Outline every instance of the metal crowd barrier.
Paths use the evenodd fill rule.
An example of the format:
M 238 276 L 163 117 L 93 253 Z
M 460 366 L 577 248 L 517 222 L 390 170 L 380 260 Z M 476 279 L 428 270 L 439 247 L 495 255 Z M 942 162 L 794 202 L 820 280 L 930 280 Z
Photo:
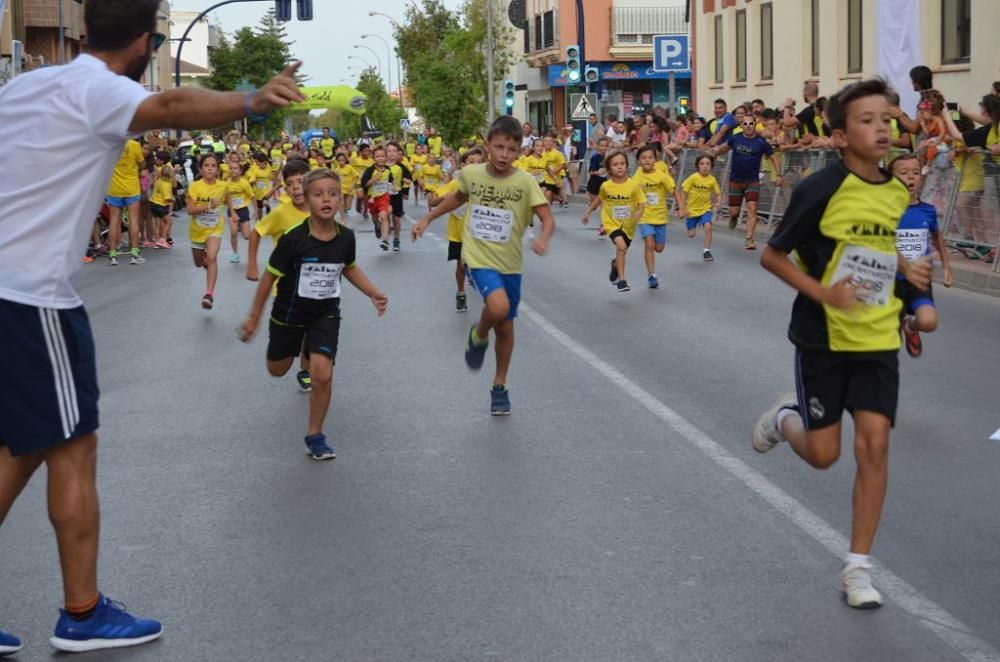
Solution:
M 937 207 L 939 225 L 952 255 L 991 264 L 993 271 L 1000 272 L 1000 160 L 977 148 L 961 154 L 952 154 L 950 161 L 941 165 L 930 164 L 920 198 Z M 783 216 L 793 190 L 805 178 L 840 158 L 835 150 L 790 150 L 779 153 L 783 184 L 779 187 L 776 182 L 777 173 L 767 164 L 761 169 L 761 184 L 758 204 L 759 232 L 766 237 L 772 233 Z M 728 220 L 727 196 L 731 162 L 727 152 L 716 159 L 712 172 L 718 181 L 723 197 L 719 220 Z M 671 169 L 679 187 L 695 171 L 697 158 L 705 152 L 695 149 L 683 149 L 678 155 L 678 160 Z M 738 221 L 744 223 L 745 209 L 741 209 Z

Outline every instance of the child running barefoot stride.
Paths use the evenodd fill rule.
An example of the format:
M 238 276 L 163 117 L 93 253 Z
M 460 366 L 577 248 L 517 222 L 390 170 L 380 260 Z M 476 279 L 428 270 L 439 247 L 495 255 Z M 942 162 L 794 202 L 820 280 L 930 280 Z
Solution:
M 341 280 L 342 275 L 371 300 L 380 318 L 386 310 L 387 297 L 373 285 L 355 262 L 356 247 L 354 233 L 334 220 L 343 202 L 339 177 L 327 168 L 318 168 L 305 176 L 304 186 L 310 217 L 286 233 L 273 252 L 258 286 L 248 316 L 239 329 L 239 338 L 248 343 L 258 328 L 260 316 L 276 278 L 278 283 L 270 320 L 266 367 L 270 375 L 279 377 L 286 374 L 302 349 L 309 354 L 312 379 L 309 414 L 305 442 L 309 456 L 315 460 L 332 460 L 336 455 L 323 433 L 323 426 L 331 399 L 332 378 L 339 337 Z
M 702 225 L 704 234 L 703 260 L 707 262 L 714 260 L 711 250 L 713 231 L 712 223 L 721 203 L 721 190 L 717 180 L 711 173 L 714 163 L 713 157 L 706 155 L 698 157 L 696 164 L 697 171 L 686 179 L 682 186 L 683 192 L 686 196 L 686 204 L 682 204 L 681 208 L 686 210 L 686 224 L 688 237 L 693 239 L 696 235 L 697 227 Z
M 915 260 L 932 255 L 932 248 L 941 259 L 945 287 L 952 287 L 952 274 L 949 258 L 937 221 L 937 211 L 933 205 L 920 201 L 921 166 L 919 157 L 912 153 L 906 153 L 895 158 L 890 166 L 892 175 L 900 179 L 908 188 L 910 195 L 910 203 L 899 222 L 896 235 L 896 250 L 907 260 Z M 937 328 L 938 320 L 931 285 L 925 290 L 918 289 L 898 274 L 894 292 L 903 304 L 901 327 L 907 352 L 913 359 L 922 355 L 920 332 L 932 332 Z
M 833 139 L 843 159 L 808 177 L 794 190 L 784 218 L 762 254 L 761 265 L 797 291 L 788 336 L 795 346 L 795 392 L 783 396 L 757 420 L 752 432 L 752 447 L 762 454 L 784 441 L 807 463 L 822 470 L 832 465 L 840 455 L 843 411 L 851 412 L 856 433 L 852 444 L 856 460 L 850 545 L 839 583 L 848 605 L 862 610 L 881 607 L 882 596 L 872 585 L 870 555 L 887 489 L 889 436 L 896 417 L 899 380 L 898 364 L 900 303 L 893 290 L 897 270 L 920 291 L 928 289 L 932 267 L 926 256 L 912 262 L 896 253 L 896 229 L 910 199 L 905 185 L 878 166 L 891 146 L 891 119 L 887 85 L 879 78 L 848 85 L 830 100 L 827 109 Z M 788 260 L 789 252 L 796 251 L 797 261 Z
M 655 268 L 655 254 L 664 252 L 666 237 L 666 228 L 668 221 L 667 196 L 674 194 L 680 217 L 684 217 L 684 201 L 678 190 L 672 177 L 666 169 L 664 163 L 656 158 L 656 148 L 647 144 L 637 150 L 637 157 L 640 168 L 633 176 L 633 180 L 641 187 L 645 198 L 645 205 L 643 215 L 638 226 L 640 235 L 644 243 L 644 256 L 648 274 L 648 286 L 653 289 L 657 289 L 659 284 Z M 656 167 L 662 164 L 664 169 Z
M 218 272 L 217 258 L 225 225 L 224 211 L 232 207 L 227 183 L 218 179 L 219 169 L 219 161 L 215 154 L 211 152 L 202 156 L 198 166 L 203 179 L 191 183 L 186 195 L 187 210 L 190 216 L 189 237 L 195 267 L 206 269 L 206 291 L 201 302 L 202 308 L 209 310 L 214 306 L 214 288 L 216 284 Z
M 625 153 L 620 151 L 614 151 L 609 153 L 605 160 L 605 165 L 610 178 L 601 185 L 598 196 L 591 201 L 584 213 L 582 221 L 585 226 L 590 223 L 590 214 L 599 206 L 603 205 L 601 215 L 602 226 L 615 247 L 616 254 L 612 260 L 609 279 L 620 293 L 629 292 L 630 288 L 625 277 L 625 255 L 632 241 L 637 221 L 643 217 L 646 199 L 641 187 L 637 182 L 628 177 L 628 162 Z
M 488 346 L 489 332 L 493 329 L 496 339 L 496 372 L 491 393 L 491 415 L 508 415 L 511 410 L 506 380 L 514 346 L 514 324 L 520 299 L 523 264 L 522 236 L 534 214 L 542 223 L 541 236 L 532 242 L 532 250 L 539 255 L 545 255 L 555 226 L 547 201 L 532 176 L 511 166 L 519 153 L 522 140 L 522 125 L 511 116 L 502 116 L 492 123 L 487 137 L 488 163 L 465 166 L 459 179 L 458 190 L 448 196 L 412 229 L 413 242 L 420 238 L 433 220 L 468 204 L 467 218 L 463 229 L 462 256 L 468 267 L 470 277 L 485 301 L 479 321 L 471 327 L 466 341 L 465 362 L 471 370 L 481 369 Z

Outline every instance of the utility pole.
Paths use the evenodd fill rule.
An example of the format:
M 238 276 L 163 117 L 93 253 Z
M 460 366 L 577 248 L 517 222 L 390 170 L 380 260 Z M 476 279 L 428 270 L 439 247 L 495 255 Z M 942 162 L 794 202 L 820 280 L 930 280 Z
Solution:
M 493 22 L 493 0 L 486 0 L 487 40 L 487 75 L 488 83 L 487 96 L 488 112 L 487 116 L 489 124 L 492 124 L 495 116 L 494 81 L 494 45 Z

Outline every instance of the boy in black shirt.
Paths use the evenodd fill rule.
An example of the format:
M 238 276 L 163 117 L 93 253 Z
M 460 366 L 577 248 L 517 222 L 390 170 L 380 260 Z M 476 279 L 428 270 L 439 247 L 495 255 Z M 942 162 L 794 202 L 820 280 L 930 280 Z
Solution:
M 309 355 L 312 380 L 308 426 L 305 442 L 310 456 L 316 460 L 333 459 L 335 455 L 321 430 L 330 403 L 332 378 L 340 328 L 340 284 L 342 275 L 373 301 L 379 317 L 385 313 L 387 297 L 373 285 L 355 262 L 356 243 L 353 232 L 334 221 L 342 203 L 339 177 L 327 168 L 319 168 L 305 176 L 304 188 L 311 215 L 303 223 L 288 230 L 271 255 L 266 271 L 260 281 L 248 316 L 239 329 L 239 338 L 248 343 L 257 330 L 260 316 L 275 280 L 279 282 L 270 320 L 267 369 L 272 376 L 284 376 L 301 350 Z

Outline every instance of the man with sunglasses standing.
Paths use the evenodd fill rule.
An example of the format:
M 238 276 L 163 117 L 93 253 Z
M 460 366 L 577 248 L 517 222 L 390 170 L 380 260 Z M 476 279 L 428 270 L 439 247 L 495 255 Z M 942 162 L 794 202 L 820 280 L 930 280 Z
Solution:
M 748 114 L 741 122 L 741 132 L 728 137 L 725 144 L 712 151 L 717 155 L 731 149 L 732 157 L 728 194 L 730 218 L 729 227 L 735 230 L 743 201 L 746 200 L 747 224 L 745 243 L 745 250 L 756 250 L 754 234 L 758 220 L 757 211 L 760 188 L 760 172 L 762 160 L 765 156 L 770 158 L 778 175 L 776 182 L 779 188 L 783 182 L 780 163 L 769 142 L 756 131 L 756 118 Z
M 161 636 L 160 622 L 135 617 L 98 591 L 99 506 L 96 488 L 98 397 L 94 344 L 87 315 L 73 285 L 98 210 L 125 140 L 157 127 L 189 129 L 219 126 L 248 116 L 258 120 L 274 109 L 302 99 L 293 78 L 298 62 L 260 88 L 248 93 L 222 93 L 188 87 L 151 95 L 138 82 L 164 36 L 154 32 L 159 0 L 88 0 L 84 8 L 88 51 L 67 65 L 45 68 L 18 76 L 0 89 L 0 197 L 0 263 L 4 264 L 4 277 L 0 282 L 0 473 L 0 524 L 37 468 L 46 464 L 49 515 L 56 534 L 64 588 L 64 602 L 50 643 L 59 650 L 76 652 L 143 644 Z M 0 632 L 0 656 L 20 649 L 17 637 Z M 57 136 L 58 140 L 38 142 L 38 136 Z M 17 572 L 9 563 L 2 566 L 3 573 Z M 0 600 L 11 600 L 10 592 L 2 593 Z

